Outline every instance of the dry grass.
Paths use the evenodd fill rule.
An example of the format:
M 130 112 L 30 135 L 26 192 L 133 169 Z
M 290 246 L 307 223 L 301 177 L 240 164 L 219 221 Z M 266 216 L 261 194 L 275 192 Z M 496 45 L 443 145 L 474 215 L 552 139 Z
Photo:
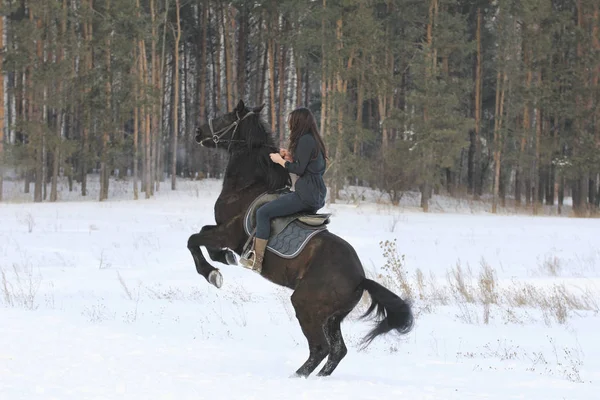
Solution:
M 457 317 L 464 322 L 472 324 L 481 323 L 488 324 L 493 317 L 498 317 L 508 323 L 513 322 L 523 323 L 526 318 L 518 318 L 520 313 L 528 314 L 532 311 L 536 311 L 547 326 L 554 323 L 566 324 L 573 313 L 591 311 L 596 313 L 600 311 L 596 293 L 588 289 L 583 290 L 556 283 L 548 287 L 542 287 L 523 282 L 516 281 L 499 283 L 496 272 L 485 260 L 481 260 L 479 272 L 475 275 L 470 267 L 464 268 L 458 263 L 446 273 L 446 282 L 442 283 L 431 273 L 428 280 L 420 269 L 416 271 L 413 280 L 409 279 L 404 260 L 404 256 L 399 254 L 395 241 L 380 242 L 386 262 L 382 272 L 378 277 L 387 287 L 398 292 L 401 297 L 416 300 L 417 312 L 431 313 L 440 306 L 452 305 L 458 307 Z M 560 272 L 561 260 L 554 257 L 547 258 L 543 265 L 548 274 L 554 276 Z
M 448 285 L 450 288 L 452 293 L 457 300 L 458 301 L 462 300 L 468 303 L 475 303 L 475 293 L 473 292 L 473 288 L 471 284 L 466 282 L 473 280 L 473 275 L 471 269 L 469 268 L 464 272 L 460 263 L 457 263 L 455 268 L 451 269 L 447 274 Z

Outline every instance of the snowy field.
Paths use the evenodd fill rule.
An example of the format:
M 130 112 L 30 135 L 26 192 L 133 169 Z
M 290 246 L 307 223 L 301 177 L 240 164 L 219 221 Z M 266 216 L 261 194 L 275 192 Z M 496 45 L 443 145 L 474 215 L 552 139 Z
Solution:
M 188 236 L 213 221 L 212 207 L 221 187 L 217 180 L 179 181 L 180 190 L 173 192 L 165 188 L 152 199 L 133 201 L 129 184 L 113 182 L 111 200 L 100 204 L 94 191 L 87 200 L 63 189 L 60 203 L 31 204 L 7 181 L 4 194 L 12 201 L 0 205 L 0 400 L 35 399 L 418 399 L 598 399 L 600 387 L 600 220 L 549 216 L 491 215 L 480 205 L 434 198 L 431 214 L 418 211 L 415 199 L 405 198 L 399 208 L 378 201 L 370 191 L 356 189 L 345 204 L 328 205 L 324 210 L 334 214 L 329 230 L 347 239 L 356 249 L 369 276 L 403 296 L 413 297 L 416 320 L 414 331 L 403 338 L 392 335 L 377 338 L 366 350 L 359 349 L 359 342 L 372 324 L 357 318 L 367 305 L 364 301 L 341 326 L 350 352 L 330 378 L 289 378 L 306 359 L 309 351 L 290 304 L 291 291 L 274 285 L 242 267 L 218 265 L 225 279 L 222 289 L 215 289 L 197 274 L 186 246 Z M 387 257 L 379 243 L 396 239 L 396 249 L 388 246 Z

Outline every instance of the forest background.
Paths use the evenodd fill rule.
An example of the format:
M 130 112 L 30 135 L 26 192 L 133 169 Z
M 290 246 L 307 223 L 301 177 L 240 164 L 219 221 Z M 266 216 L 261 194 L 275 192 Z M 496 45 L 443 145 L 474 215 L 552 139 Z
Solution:
M 345 185 L 361 185 L 383 190 L 395 205 L 408 190 L 421 192 L 421 206 L 426 211 L 433 193 L 490 200 L 492 212 L 507 204 L 537 212 L 543 204 L 561 207 L 566 196 L 571 198 L 574 213 L 585 216 L 597 213 L 600 202 L 600 5 L 597 0 L 278 0 L 254 1 L 189 0 L 2 0 L 0 12 L 0 73 L 0 201 L 5 180 L 21 180 L 35 202 L 59 200 L 57 186 L 61 180 L 87 196 L 89 175 L 99 175 L 99 201 L 108 199 L 111 179 L 131 179 L 133 198 L 150 197 L 158 190 L 177 190 L 177 178 L 221 177 L 228 157 L 225 153 L 199 147 L 193 140 L 196 125 L 233 108 L 240 98 L 250 105 L 267 104 L 263 112 L 281 146 L 288 140 L 287 114 L 296 107 L 307 106 L 316 114 L 331 157 L 326 175 L 332 203 Z

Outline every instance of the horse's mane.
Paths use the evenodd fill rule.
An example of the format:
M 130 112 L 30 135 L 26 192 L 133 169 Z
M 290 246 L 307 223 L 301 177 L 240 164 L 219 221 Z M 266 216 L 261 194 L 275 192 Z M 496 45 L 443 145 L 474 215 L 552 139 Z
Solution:
M 258 113 L 247 118 L 239 127 L 243 134 L 245 142 L 234 147 L 232 156 L 236 157 L 237 162 L 228 166 L 227 174 L 236 175 L 242 177 L 248 182 L 263 180 L 270 191 L 280 189 L 291 184 L 289 173 L 286 169 L 271 161 L 269 154 L 275 152 L 279 152 L 279 148 L 275 144 L 270 127 L 262 118 L 260 114 Z

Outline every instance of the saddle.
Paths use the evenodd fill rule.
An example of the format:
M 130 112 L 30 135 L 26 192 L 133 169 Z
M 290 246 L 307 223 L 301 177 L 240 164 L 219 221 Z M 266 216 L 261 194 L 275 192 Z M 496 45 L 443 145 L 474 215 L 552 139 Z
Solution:
M 272 252 L 283 258 L 294 258 L 299 254 L 313 236 L 322 231 L 326 230 L 331 214 L 327 213 L 298 213 L 287 216 L 271 219 L 271 231 L 267 246 L 267 250 Z M 263 205 L 285 194 L 292 193 L 288 188 L 275 192 L 268 192 L 264 193 L 255 199 L 248 209 L 244 219 L 244 228 L 247 235 L 252 236 L 256 227 L 256 211 Z

